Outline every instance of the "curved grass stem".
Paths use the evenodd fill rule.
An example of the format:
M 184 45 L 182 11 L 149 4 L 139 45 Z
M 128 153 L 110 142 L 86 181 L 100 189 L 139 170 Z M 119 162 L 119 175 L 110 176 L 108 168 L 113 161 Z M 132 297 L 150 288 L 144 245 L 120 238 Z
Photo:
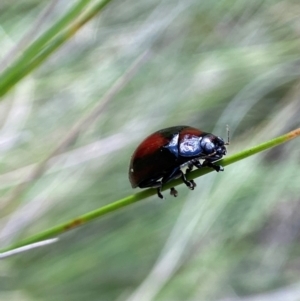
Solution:
M 54 237 L 75 228 L 83 225 L 109 213 L 132 204 L 140 201 L 148 197 L 156 194 L 156 189 L 148 189 L 127 197 L 87 213 L 76 218 L 44 231 L 0 250 L 0 254 L 6 252 L 50 238 Z M 258 145 L 235 154 L 215 163 L 217 164 L 226 166 L 256 154 L 263 151 L 274 147 L 300 136 L 300 127 L 290 132 L 278 137 Z M 210 168 L 201 168 L 188 174 L 188 179 L 194 179 L 212 171 Z M 163 188 L 163 190 L 169 189 L 172 187 L 182 184 L 182 179 L 178 179 L 166 184 Z

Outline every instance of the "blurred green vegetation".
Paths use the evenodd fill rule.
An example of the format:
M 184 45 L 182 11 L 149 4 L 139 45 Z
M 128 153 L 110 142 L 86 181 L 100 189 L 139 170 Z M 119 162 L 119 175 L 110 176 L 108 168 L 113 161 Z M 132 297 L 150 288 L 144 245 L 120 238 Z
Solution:
M 226 123 L 231 127 L 230 155 L 299 127 L 300 106 L 299 95 L 300 59 L 299 20 L 300 5 L 298 1 L 257 0 L 187 1 L 128 0 L 110 2 L 105 10 L 86 25 L 36 70 L 17 84 L 0 102 L 0 190 L 0 247 L 4 246 L 133 193 L 127 178 L 130 156 L 139 142 L 153 131 L 173 125 L 187 124 L 226 138 Z M 300 300 L 300 244 L 299 152 L 300 140 L 296 139 L 284 145 L 227 167 L 222 174 L 212 173 L 197 179 L 197 189 L 191 192 L 182 185 L 178 187 L 179 196 L 175 199 L 167 195 L 164 201 L 155 197 L 131 206 L 63 235 L 58 243 L 5 259 L 0 261 L 0 300 L 120 300 L 195 301 L 218 300 L 222 301 L 255 300 L 260 296 L 266 300 Z M 139 55 L 149 49 L 153 54 L 126 87 L 112 100 L 96 122 L 91 123 L 64 152 L 50 159 L 43 176 L 29 186 L 19 199 L 9 198 L 16 185 L 29 182 L 31 170 L 52 152 L 78 121 L 84 117 Z M 0 56 L 10 63 L 6 56 L 17 42 L 31 30 L 37 19 L 50 4 L 46 1 L 0 1 Z M 37 37 L 68 12 L 74 3 L 58 0 L 41 26 L 34 28 Z M 22 53 L 26 46 L 22 46 L 17 53 Z M 295 299 L 283 299 L 289 294 Z

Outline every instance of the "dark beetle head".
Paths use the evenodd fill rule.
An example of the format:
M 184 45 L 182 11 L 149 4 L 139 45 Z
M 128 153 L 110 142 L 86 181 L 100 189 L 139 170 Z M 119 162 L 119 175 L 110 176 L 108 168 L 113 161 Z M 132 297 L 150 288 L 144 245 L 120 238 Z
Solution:
M 226 155 L 226 149 L 224 140 L 222 138 L 215 136 L 211 134 L 206 134 L 208 135 L 203 136 L 201 140 L 200 141 L 200 146 L 202 150 L 203 155 L 206 156 L 208 160 L 214 161 L 220 159 L 225 155 Z

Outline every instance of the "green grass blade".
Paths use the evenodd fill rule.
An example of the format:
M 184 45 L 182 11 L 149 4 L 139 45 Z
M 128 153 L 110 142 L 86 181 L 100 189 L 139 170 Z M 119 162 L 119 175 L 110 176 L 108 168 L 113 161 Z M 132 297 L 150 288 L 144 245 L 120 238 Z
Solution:
M 49 29 L 38 39 L 34 42 L 26 49 L 21 57 L 0 75 L 0 97 L 4 95 L 19 81 L 37 67 L 48 57 L 65 42 L 70 38 L 86 23 L 102 10 L 106 4 L 107 4 L 112 0 L 107 0 L 101 1 L 91 9 L 81 18 L 73 23 L 72 22 L 80 15 L 84 9 L 92 0 L 84 0 L 77 3 L 68 13 Z M 69 24 L 70 26 L 67 30 L 63 31 Z
M 8 247 L 1 250 L 0 253 L 12 250 L 17 248 L 53 237 L 75 228 L 92 221 L 100 217 L 124 207 L 142 200 L 157 193 L 155 189 L 148 189 L 133 195 L 129 196 L 78 217 L 72 220 L 49 229 L 28 238 L 20 242 L 18 242 Z M 268 149 L 272 148 L 300 136 L 300 127 L 288 133 L 243 151 L 219 161 L 215 164 L 226 166 Z M 208 168 L 203 168 L 190 173 L 188 177 L 189 179 L 193 179 L 208 173 L 213 170 Z M 181 178 L 176 180 L 172 181 L 164 186 L 163 190 L 182 184 Z

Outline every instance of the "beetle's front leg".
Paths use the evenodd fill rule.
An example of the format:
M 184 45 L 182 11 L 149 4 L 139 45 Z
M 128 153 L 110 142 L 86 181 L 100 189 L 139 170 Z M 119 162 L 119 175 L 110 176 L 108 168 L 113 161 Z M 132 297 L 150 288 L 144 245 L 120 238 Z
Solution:
M 209 167 L 213 169 L 218 172 L 220 171 L 224 171 L 224 168 L 222 166 L 214 164 L 213 162 L 206 160 L 202 163 L 203 168 L 204 167 Z

